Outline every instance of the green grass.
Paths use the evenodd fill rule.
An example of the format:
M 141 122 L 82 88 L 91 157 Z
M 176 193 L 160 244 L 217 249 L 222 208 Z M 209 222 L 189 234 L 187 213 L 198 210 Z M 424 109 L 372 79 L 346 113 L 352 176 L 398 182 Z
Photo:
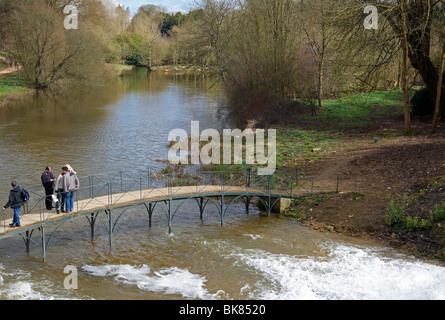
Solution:
M 14 92 L 23 92 L 29 90 L 23 82 L 22 79 L 15 75 L 16 76 L 11 76 L 4 78 L 0 78 L 0 102 L 4 99 L 10 94 Z
M 322 109 L 318 116 L 321 120 L 338 120 L 347 125 L 358 125 L 358 126 L 366 124 L 371 114 L 378 115 L 383 115 L 387 114 L 396 107 L 400 106 L 400 111 L 403 106 L 403 93 L 399 90 L 393 90 L 391 91 L 380 91 L 365 93 L 349 94 L 342 94 L 336 99 L 324 100 Z
M 344 136 L 343 129 L 347 128 L 364 126 L 371 123 L 371 117 L 380 116 L 387 116 L 391 117 L 398 114 L 402 114 L 403 110 L 403 93 L 399 90 L 394 90 L 390 91 L 380 91 L 365 93 L 343 94 L 335 99 L 327 99 L 323 101 L 323 107 L 315 118 L 309 118 L 312 120 L 319 121 L 322 126 L 312 127 L 318 130 L 296 130 L 289 126 L 277 128 L 277 166 L 295 166 L 301 160 L 318 160 L 334 151 L 345 147 Z M 374 138 L 368 142 L 378 143 L 378 138 Z M 330 123 L 333 125 L 325 125 Z M 376 133 L 372 133 L 373 137 Z
M 298 160 L 319 160 L 329 152 L 334 150 L 341 141 L 339 138 L 341 134 L 337 132 L 310 130 L 296 130 L 286 127 L 277 128 L 277 166 L 281 166 L 290 167 L 295 166 Z

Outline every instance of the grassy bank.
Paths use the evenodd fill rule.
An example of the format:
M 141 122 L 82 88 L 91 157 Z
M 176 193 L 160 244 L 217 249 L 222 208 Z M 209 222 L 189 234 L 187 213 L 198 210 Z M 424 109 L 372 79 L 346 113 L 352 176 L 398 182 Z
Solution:
M 344 127 L 347 126 L 360 126 L 367 125 L 370 118 L 376 116 L 388 116 L 401 113 L 403 104 L 403 93 L 399 90 L 393 90 L 391 91 L 380 91 L 364 93 L 342 94 L 337 98 L 324 101 L 322 111 L 318 117 L 322 120 L 337 120 L 341 121 L 340 125 Z
M 286 214 L 317 230 L 342 233 L 347 235 L 371 237 L 383 240 L 391 245 L 424 255 L 445 260 L 445 161 L 445 122 L 441 121 L 437 134 L 431 137 L 427 135 L 431 125 L 430 121 L 413 118 L 412 123 L 416 135 L 410 137 L 403 135 L 403 98 L 400 91 L 395 91 L 342 95 L 335 99 L 324 101 L 324 106 L 316 118 L 306 118 L 304 122 L 295 126 L 291 125 L 279 130 L 278 149 L 278 156 L 284 166 L 293 165 L 298 166 L 300 172 L 311 174 L 330 174 L 335 173 L 340 175 L 340 193 L 322 197 L 308 198 L 295 201 Z
M 403 94 L 399 89 L 390 91 L 380 91 L 364 93 L 343 94 L 334 99 L 324 99 L 322 108 L 315 117 L 306 117 L 304 121 L 296 125 L 278 126 L 277 131 L 277 162 L 279 166 L 288 167 L 298 166 L 303 160 L 313 162 L 340 151 L 347 150 L 363 144 L 375 144 L 385 138 L 393 139 L 402 134 L 396 130 L 381 130 L 369 129 L 370 126 L 374 127 L 381 125 L 382 121 L 393 120 L 403 115 Z
M 11 76 L 9 76 L 4 78 L 0 78 L 0 104 L 12 95 L 23 93 L 33 89 L 31 89 L 25 85 L 23 79 L 15 75 Z

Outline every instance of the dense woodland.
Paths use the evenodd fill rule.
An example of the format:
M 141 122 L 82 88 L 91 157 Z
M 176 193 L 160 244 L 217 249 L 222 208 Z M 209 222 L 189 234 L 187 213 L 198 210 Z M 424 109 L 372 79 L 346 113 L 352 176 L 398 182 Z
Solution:
M 161 7 L 149 4 L 141 6 L 135 16 L 130 16 L 129 10 L 105 0 L 0 0 L 0 25 L 1 49 L 12 54 L 22 65 L 26 78 L 38 89 L 80 81 L 95 81 L 103 75 L 105 64 L 147 65 L 151 67 L 167 65 L 198 66 L 218 75 L 227 91 L 228 103 L 241 119 L 246 120 L 254 114 L 257 120 L 269 119 L 277 113 L 295 112 L 301 102 L 310 107 L 311 114 L 316 115 L 324 100 L 341 92 L 402 89 L 405 94 L 405 131 L 410 132 L 408 90 L 415 85 L 426 87 L 421 100 L 419 113 L 445 115 L 445 89 L 441 86 L 445 51 L 445 0 L 407 0 L 371 2 L 352 0 L 197 0 L 191 3 L 192 10 L 187 13 L 169 13 Z M 63 26 L 66 15 L 62 10 L 70 3 L 78 8 L 79 27 L 75 30 L 66 30 Z M 365 13 L 365 7 L 372 3 L 378 11 L 378 28 L 366 29 L 364 23 L 370 13 Z

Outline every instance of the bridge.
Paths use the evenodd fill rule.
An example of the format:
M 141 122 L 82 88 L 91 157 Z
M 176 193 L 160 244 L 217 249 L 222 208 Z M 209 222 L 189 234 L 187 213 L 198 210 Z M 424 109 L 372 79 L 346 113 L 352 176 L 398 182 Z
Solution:
M 74 208 L 72 212 L 56 214 L 55 210 L 49 211 L 45 209 L 45 196 L 42 186 L 24 187 L 30 192 L 31 198 L 21 211 L 21 227 L 12 228 L 8 225 L 12 222 L 12 210 L 3 211 L 0 221 L 0 240 L 14 236 L 22 238 L 28 251 L 32 242 L 40 248 L 44 263 L 49 244 L 54 235 L 65 223 L 86 217 L 91 229 L 91 237 L 93 241 L 96 222 L 99 215 L 105 216 L 110 246 L 112 246 L 114 231 L 119 220 L 131 207 L 142 205 L 148 213 L 148 226 L 152 227 L 152 216 L 156 206 L 161 207 L 167 219 L 168 233 L 172 232 L 173 219 L 183 204 L 190 199 L 196 200 L 201 220 L 207 204 L 211 203 L 217 208 L 222 226 L 228 209 L 235 202 L 244 201 L 247 214 L 251 203 L 255 201 L 270 215 L 275 205 L 283 199 L 297 199 L 302 197 L 339 191 L 339 175 L 313 176 L 300 176 L 296 169 L 283 170 L 269 176 L 261 176 L 251 168 L 234 171 L 197 171 L 179 170 L 179 172 L 163 173 L 150 168 L 132 176 L 121 170 L 112 176 L 102 175 L 94 175 L 79 177 L 80 185 L 74 196 Z M 0 201 L 7 202 L 8 194 L 0 195 Z M 35 241 L 31 236 L 37 230 L 40 238 Z M 178 206 L 172 208 L 172 201 L 180 201 Z

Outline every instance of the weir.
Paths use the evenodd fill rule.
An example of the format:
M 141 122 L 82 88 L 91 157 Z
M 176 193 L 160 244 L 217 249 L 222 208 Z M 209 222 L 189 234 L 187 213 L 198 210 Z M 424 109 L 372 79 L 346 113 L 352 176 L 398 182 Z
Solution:
M 79 178 L 81 187 L 75 192 L 74 207 L 72 213 L 59 213 L 46 210 L 42 186 L 27 188 L 31 195 L 30 201 L 21 209 L 21 227 L 12 228 L 8 226 L 12 221 L 12 210 L 3 211 L 0 228 L 0 240 L 11 237 L 22 237 L 29 252 L 31 242 L 41 249 L 43 262 L 45 262 L 48 247 L 54 235 L 65 223 L 86 217 L 91 229 L 91 237 L 93 241 L 97 217 L 105 217 L 105 226 L 108 232 L 110 246 L 113 247 L 113 235 L 118 221 L 130 208 L 140 205 L 146 208 L 148 216 L 148 226 L 152 227 L 152 216 L 156 207 L 160 207 L 166 216 L 168 232 L 172 232 L 174 217 L 183 204 L 190 199 L 196 199 L 201 219 L 207 205 L 212 203 L 217 209 L 222 227 L 228 209 L 235 202 L 244 201 L 247 214 L 252 199 L 256 199 L 259 205 L 270 215 L 274 207 L 282 199 L 296 199 L 312 195 L 339 191 L 339 175 L 299 176 L 296 169 L 284 170 L 265 176 L 250 168 L 236 171 L 203 171 L 164 173 L 157 172 L 149 167 L 136 177 L 129 176 L 122 170 L 110 178 L 96 175 Z M 38 231 L 39 239 L 32 239 L 33 231 Z M 0 195 L 0 201 L 7 201 L 7 195 Z M 176 208 L 172 208 L 172 201 L 180 201 Z M 52 230 L 48 230 L 50 226 L 54 226 Z

